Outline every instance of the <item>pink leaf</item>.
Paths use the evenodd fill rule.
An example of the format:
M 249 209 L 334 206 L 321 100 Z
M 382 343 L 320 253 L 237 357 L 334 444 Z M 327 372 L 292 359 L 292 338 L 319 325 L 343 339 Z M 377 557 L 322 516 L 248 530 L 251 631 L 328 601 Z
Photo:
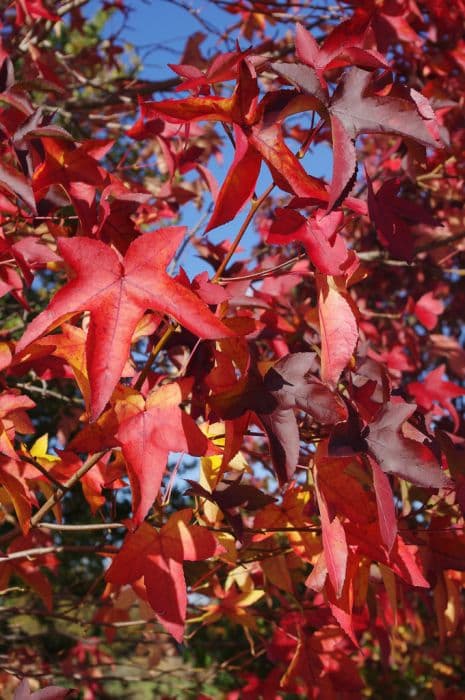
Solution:
M 318 296 L 318 310 L 320 326 L 321 344 L 321 374 L 322 380 L 335 388 L 341 373 L 349 362 L 354 352 L 358 337 L 357 323 L 350 305 L 344 296 L 340 293 L 335 284 L 333 278 L 319 274 L 317 274 Z

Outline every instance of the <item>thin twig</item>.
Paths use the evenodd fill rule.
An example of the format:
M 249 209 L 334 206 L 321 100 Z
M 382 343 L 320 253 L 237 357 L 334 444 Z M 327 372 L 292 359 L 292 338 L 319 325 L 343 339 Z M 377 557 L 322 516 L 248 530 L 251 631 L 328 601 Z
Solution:
M 71 488 L 106 454 L 107 450 L 103 450 L 89 457 L 75 473 L 72 477 L 65 482 L 60 488 L 55 491 L 35 514 L 31 519 L 31 526 L 33 527 L 39 524 L 45 515 L 62 499 L 67 491 Z
M 48 480 L 58 489 L 63 489 L 68 490 L 65 486 L 54 477 L 40 464 L 39 460 L 30 455 L 21 454 L 20 456 L 21 460 L 28 463 L 32 465 Z
M 134 389 L 140 391 L 144 382 L 147 377 L 154 360 L 158 354 L 164 347 L 166 343 L 176 330 L 178 326 L 178 324 L 170 322 L 167 328 L 157 343 L 152 349 L 134 385 Z
M 236 281 L 260 279 L 276 272 L 290 267 L 300 260 L 306 257 L 308 257 L 303 253 L 292 258 L 287 261 L 275 266 L 245 275 L 230 277 L 220 277 L 217 281 L 221 284 L 225 284 Z
M 84 404 L 82 398 L 76 397 L 69 397 L 53 390 L 44 387 L 40 387 L 27 382 L 17 382 L 14 386 L 26 392 L 39 394 L 44 398 L 54 398 L 63 402 L 83 406 Z
M 9 553 L 6 555 L 0 557 L 0 562 L 8 562 L 20 559 L 27 559 L 54 553 L 72 552 L 79 553 L 94 553 L 115 554 L 120 550 L 116 547 L 105 545 L 101 547 L 97 546 L 73 545 L 53 545 L 49 546 L 39 547 Z
M 64 532 L 75 532 L 96 531 L 126 528 L 126 527 L 123 523 L 113 522 L 111 523 L 92 523 L 75 525 L 55 523 L 38 523 L 37 526 L 41 529 Z
M 267 188 L 260 197 L 252 202 L 250 209 L 231 246 L 227 254 L 218 268 L 211 282 L 219 282 L 220 279 L 229 262 L 235 253 L 237 248 L 239 245 L 241 240 L 257 211 L 269 195 L 275 186 L 273 182 Z

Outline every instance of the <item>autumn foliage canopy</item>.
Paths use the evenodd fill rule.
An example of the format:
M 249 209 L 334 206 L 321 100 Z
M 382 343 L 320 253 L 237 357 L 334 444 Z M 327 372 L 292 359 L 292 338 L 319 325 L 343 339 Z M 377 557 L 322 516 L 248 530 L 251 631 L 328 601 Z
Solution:
M 198 3 L 172 3 L 194 23 L 172 63 L 141 75 L 139 59 L 123 38 L 132 10 L 122 1 L 14 0 L 2 11 L 0 39 L 0 630 L 0 693 L 8 699 L 149 697 L 235 700 L 307 698 L 417 697 L 447 700 L 463 698 L 465 639 L 465 352 L 462 345 L 465 316 L 465 39 L 465 4 L 460 0 L 347 0 L 343 2 L 220 0 Z

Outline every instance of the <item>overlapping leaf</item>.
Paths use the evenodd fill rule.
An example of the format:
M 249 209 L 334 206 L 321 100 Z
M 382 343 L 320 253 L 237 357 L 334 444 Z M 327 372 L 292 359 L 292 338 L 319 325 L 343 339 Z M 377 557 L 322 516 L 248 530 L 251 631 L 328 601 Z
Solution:
M 244 59 L 240 64 L 237 86 L 231 99 L 211 96 L 201 98 L 195 97 L 154 102 L 145 106 L 146 116 L 159 116 L 176 123 L 187 123 L 200 120 L 219 121 L 234 125 L 236 151 L 233 163 L 217 196 L 213 213 L 207 228 L 212 228 L 230 221 L 251 198 L 259 172 L 260 163 L 263 159 L 269 167 L 276 182 L 280 187 L 301 197 L 309 197 L 321 202 L 327 202 L 326 188 L 322 182 L 305 171 L 300 162 L 285 143 L 282 125 L 285 118 L 300 109 L 292 106 L 293 95 L 285 90 L 267 94 L 258 104 L 258 87 L 256 75 L 251 63 Z
M 348 249 L 344 239 L 339 232 L 342 227 L 344 219 L 342 212 L 333 212 L 325 216 L 325 212 L 317 211 L 311 217 L 306 218 L 294 210 L 281 208 L 275 211 L 275 219 L 271 226 L 269 235 L 267 239 L 269 243 L 286 244 L 295 240 L 301 241 L 305 246 L 311 262 L 319 272 L 329 275 L 343 275 L 353 271 L 357 265 L 356 253 Z
M 326 89 L 327 85 L 324 75 L 325 71 L 346 66 L 355 65 L 362 68 L 372 69 L 389 67 L 386 60 L 379 52 L 367 46 L 370 40 L 369 26 L 366 17 L 354 15 L 351 19 L 340 23 L 324 40 L 320 47 L 312 35 L 300 22 L 296 26 L 296 54 L 299 61 L 314 68 L 322 87 Z

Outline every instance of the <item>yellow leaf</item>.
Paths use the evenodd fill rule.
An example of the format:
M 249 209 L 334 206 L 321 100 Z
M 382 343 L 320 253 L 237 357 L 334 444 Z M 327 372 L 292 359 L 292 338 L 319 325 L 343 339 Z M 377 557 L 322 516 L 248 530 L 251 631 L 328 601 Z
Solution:
M 48 454 L 48 432 L 37 439 L 33 444 L 29 452 L 31 456 L 39 460 L 42 465 L 42 460 L 48 462 L 52 464 L 61 460 L 55 455 Z

